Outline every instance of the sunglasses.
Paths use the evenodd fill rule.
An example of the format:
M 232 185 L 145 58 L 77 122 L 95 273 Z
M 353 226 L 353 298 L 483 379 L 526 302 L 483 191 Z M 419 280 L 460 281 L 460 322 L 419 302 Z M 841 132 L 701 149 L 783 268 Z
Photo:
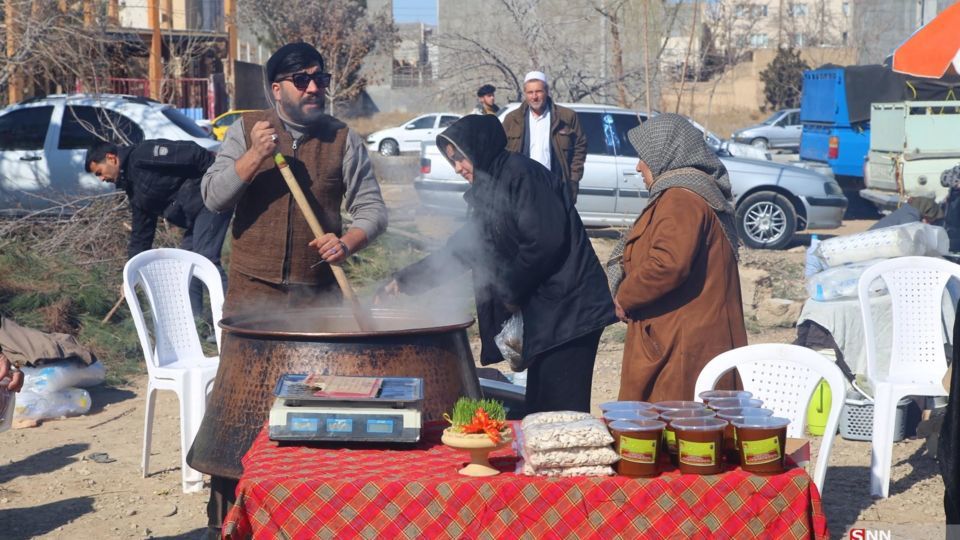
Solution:
M 311 81 L 315 83 L 318 88 L 324 88 L 328 87 L 331 79 L 331 74 L 318 71 L 312 74 L 304 72 L 296 73 L 292 75 L 278 79 L 278 81 L 291 81 L 297 90 L 302 91 L 307 90 Z

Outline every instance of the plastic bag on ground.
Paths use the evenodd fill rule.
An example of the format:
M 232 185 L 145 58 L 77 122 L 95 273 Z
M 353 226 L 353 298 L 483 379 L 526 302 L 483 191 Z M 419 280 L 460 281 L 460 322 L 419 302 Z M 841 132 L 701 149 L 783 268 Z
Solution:
M 507 360 L 512 370 L 518 372 L 525 370 L 522 359 L 523 322 L 521 313 L 515 313 L 511 318 L 507 320 L 502 329 L 495 338 L 495 342 L 503 358 Z
M 811 298 L 818 301 L 827 301 L 845 298 L 856 298 L 858 294 L 857 290 L 860 277 L 867 268 L 884 259 L 878 259 L 857 263 L 833 267 L 808 277 L 806 281 L 806 289 Z M 874 296 L 885 294 L 887 290 L 885 282 L 881 279 L 876 279 L 870 286 L 869 292 Z
M 70 360 L 46 363 L 39 367 L 26 367 L 22 368 L 25 377 L 22 391 L 32 391 L 40 393 L 55 392 L 73 387 L 88 387 L 103 383 L 106 373 L 104 364 L 99 361 L 89 365 Z
M 41 392 L 22 390 L 17 397 L 14 415 L 14 420 L 40 420 L 82 415 L 89 412 L 92 402 L 89 392 L 80 388 L 68 388 L 54 392 Z
M 845 264 L 863 262 L 875 259 L 927 255 L 933 252 L 939 252 L 942 242 L 936 229 L 941 228 L 919 223 L 909 223 L 855 234 L 836 237 L 821 241 L 816 250 L 818 256 L 832 268 Z

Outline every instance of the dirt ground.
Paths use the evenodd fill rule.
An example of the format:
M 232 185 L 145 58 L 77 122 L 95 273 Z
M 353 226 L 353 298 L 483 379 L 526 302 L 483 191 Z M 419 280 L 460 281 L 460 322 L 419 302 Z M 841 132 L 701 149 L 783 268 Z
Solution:
M 145 378 L 129 388 L 94 388 L 92 393 L 94 408 L 87 416 L 47 422 L 36 428 L 16 430 L 0 435 L 0 538 L 200 538 L 205 524 L 205 505 L 208 493 L 185 495 L 180 492 L 179 424 L 177 402 L 172 392 L 160 392 L 157 405 L 149 476 L 143 479 L 139 469 L 142 444 Z M 869 495 L 870 443 L 842 440 L 838 435 L 833 445 L 823 502 L 832 538 L 846 538 L 851 527 L 891 531 L 893 539 L 929 539 L 943 536 L 942 482 L 936 462 L 929 456 L 922 438 L 895 443 L 890 499 L 874 500 Z M 440 239 L 456 225 L 447 217 L 419 213 L 410 184 L 392 182 L 385 177 L 384 191 L 395 225 Z M 618 388 L 624 326 L 616 325 L 605 334 L 596 363 L 593 387 L 594 404 L 615 398 Z M 802 283 L 784 281 L 797 272 L 777 271 L 803 265 L 803 246 L 799 244 L 784 252 L 747 252 L 742 263 L 767 269 L 782 291 L 795 296 L 802 294 Z M 768 329 L 751 327 L 750 343 L 789 342 L 796 336 L 793 328 Z M 611 235 L 600 233 L 593 242 L 602 259 L 614 244 Z M 831 234 L 862 231 L 870 222 L 850 222 L 840 231 L 822 231 Z M 106 452 L 113 461 L 100 464 L 87 458 L 93 452 Z M 405 160 L 399 165 L 415 169 L 415 160 Z M 814 456 L 820 439 L 812 437 Z M 803 234 L 798 241 L 807 242 L 809 237 Z

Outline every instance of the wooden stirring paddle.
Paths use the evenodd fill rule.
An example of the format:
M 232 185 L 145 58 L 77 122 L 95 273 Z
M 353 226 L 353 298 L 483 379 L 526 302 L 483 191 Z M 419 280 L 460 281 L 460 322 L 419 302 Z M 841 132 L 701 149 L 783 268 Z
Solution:
M 307 221 L 315 237 L 319 238 L 324 235 L 324 231 L 285 159 L 282 154 L 277 153 L 274 159 L 278 168 L 297 204 Z M 343 270 L 339 265 L 330 264 L 330 266 L 336 280 L 344 296 L 350 303 L 353 315 L 361 331 L 374 331 L 375 329 L 372 316 L 360 303 Z

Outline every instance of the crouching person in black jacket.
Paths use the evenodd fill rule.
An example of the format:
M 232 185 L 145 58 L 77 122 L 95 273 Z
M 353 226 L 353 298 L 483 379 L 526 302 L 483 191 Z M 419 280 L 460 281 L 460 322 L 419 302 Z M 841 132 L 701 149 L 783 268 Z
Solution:
M 200 191 L 201 180 L 206 170 L 214 161 L 215 155 L 193 142 L 157 139 L 145 141 L 136 145 L 119 147 L 111 143 L 101 142 L 88 149 L 85 162 L 86 171 L 126 192 L 132 211 L 132 230 L 128 248 L 128 258 L 152 248 L 158 218 L 162 217 L 168 222 L 185 230 L 180 247 L 204 256 L 212 261 L 218 269 L 226 289 L 226 276 L 221 265 L 221 253 L 232 212 L 217 213 L 205 208 Z M 190 288 L 191 304 L 195 314 L 200 315 L 202 307 L 202 284 L 197 280 L 193 280 Z

